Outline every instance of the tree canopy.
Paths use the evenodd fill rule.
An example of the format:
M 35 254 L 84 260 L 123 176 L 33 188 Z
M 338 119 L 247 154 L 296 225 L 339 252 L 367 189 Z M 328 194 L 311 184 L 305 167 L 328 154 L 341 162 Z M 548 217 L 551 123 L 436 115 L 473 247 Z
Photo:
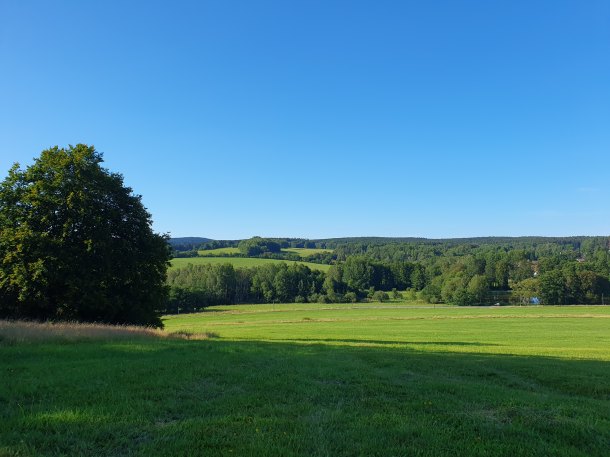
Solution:
M 58 319 L 138 324 L 162 326 L 156 310 L 163 308 L 167 298 L 166 273 L 170 254 L 166 236 L 153 233 L 151 216 L 141 202 L 141 197 L 124 185 L 122 175 L 111 172 L 101 166 L 104 158 L 91 146 L 81 144 L 64 148 L 54 147 L 44 151 L 25 171 L 16 163 L 0 186 L 0 316 L 13 318 Z
M 263 238 L 259 237 L 253 237 L 253 238 L 241 241 L 238 246 L 239 250 L 245 255 L 250 256 L 255 256 L 267 253 L 279 253 L 281 250 L 281 245 L 277 242 L 270 239 Z

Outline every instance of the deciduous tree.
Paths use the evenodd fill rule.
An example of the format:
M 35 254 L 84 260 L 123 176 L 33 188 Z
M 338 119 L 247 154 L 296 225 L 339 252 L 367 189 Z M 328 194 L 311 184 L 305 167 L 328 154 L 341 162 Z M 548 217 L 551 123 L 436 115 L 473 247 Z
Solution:
M 163 307 L 167 294 L 165 282 L 169 253 L 166 237 L 152 232 L 151 217 L 137 195 L 123 183 L 123 177 L 102 167 L 102 155 L 91 146 L 79 145 L 65 149 L 56 147 L 46 150 L 25 171 L 16 163 L 0 186 L 0 316 L 13 318 L 60 319 L 140 324 L 160 326 L 161 322 L 155 311 Z

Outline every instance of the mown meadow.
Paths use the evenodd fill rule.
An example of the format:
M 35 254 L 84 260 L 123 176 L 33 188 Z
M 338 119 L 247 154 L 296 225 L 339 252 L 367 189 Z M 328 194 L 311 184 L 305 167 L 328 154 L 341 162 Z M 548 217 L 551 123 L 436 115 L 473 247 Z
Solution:
M 242 252 L 236 247 L 224 247 L 226 248 L 221 248 L 206 250 L 198 250 L 196 255 L 203 257 L 211 257 L 239 255 Z
M 5 335 L 0 344 L 0 423 L 0 455 L 277 455 L 350 456 L 354 455 L 489 456 L 607 456 L 610 441 L 610 307 L 541 307 L 431 308 L 402 303 L 376 305 L 365 303 L 352 305 L 288 304 L 214 307 L 203 313 L 165 317 L 165 336 L 139 333 L 132 338 L 69 339 L 55 335 L 45 341 L 21 340 Z
M 237 268 L 249 268 L 262 266 L 272 264 L 276 264 L 285 263 L 289 265 L 297 263 L 301 263 L 313 270 L 328 271 L 331 265 L 324 264 L 320 264 L 309 262 L 301 262 L 284 260 L 260 258 L 234 257 L 222 257 L 204 256 L 202 257 L 178 258 L 172 258 L 170 269 L 184 268 L 190 264 L 194 265 L 211 264 L 230 264 Z

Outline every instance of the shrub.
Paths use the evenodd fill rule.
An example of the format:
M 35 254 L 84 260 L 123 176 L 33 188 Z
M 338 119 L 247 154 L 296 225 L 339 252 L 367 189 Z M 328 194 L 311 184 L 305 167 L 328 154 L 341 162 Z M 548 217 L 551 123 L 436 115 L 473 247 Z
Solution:
M 356 293 L 352 292 L 347 292 L 344 296 L 345 301 L 347 302 L 356 303 L 358 300 Z
M 385 302 L 389 300 L 389 296 L 386 292 L 382 291 L 375 291 L 372 297 L 373 300 L 381 302 Z

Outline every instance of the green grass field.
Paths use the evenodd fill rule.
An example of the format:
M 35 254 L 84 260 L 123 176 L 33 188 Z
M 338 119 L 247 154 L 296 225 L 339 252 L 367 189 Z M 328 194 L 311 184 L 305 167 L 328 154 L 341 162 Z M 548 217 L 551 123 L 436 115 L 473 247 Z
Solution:
M 186 267 L 189 264 L 197 265 L 200 264 L 220 264 L 229 263 L 238 268 L 254 267 L 274 263 L 279 263 L 284 262 L 289 264 L 292 263 L 301 263 L 308 266 L 309 268 L 323 271 L 327 271 L 330 267 L 329 265 L 319 264 L 308 262 L 296 262 L 272 259 L 251 258 L 233 257 L 194 257 L 190 258 L 175 258 L 171 260 L 171 269 Z
M 166 317 L 164 323 L 168 331 L 184 330 L 195 332 L 214 332 L 224 339 L 315 344 L 321 343 L 339 346 L 357 346 L 403 348 L 425 351 L 459 352 L 573 358 L 589 358 L 610 361 L 610 307 L 484 307 L 462 308 L 458 307 L 420 308 L 390 304 L 386 305 L 373 303 L 353 305 L 293 304 L 279 305 L 256 305 L 213 308 L 205 313 Z M 595 343 L 604 340 L 608 346 Z
M 57 340 L 18 343 L 0 340 L 0 455 L 200 455 L 355 456 L 607 456 L 610 443 L 610 307 L 422 308 L 409 303 L 342 305 L 294 304 L 220 307 L 198 314 L 165 317 L 166 332 L 206 332 L 212 339 L 184 340 L 154 336 L 73 342 Z
M 240 253 L 239 249 L 235 247 L 229 247 L 225 248 L 221 248 L 208 250 L 199 250 L 198 253 L 199 256 L 210 257 L 228 255 L 235 255 Z
M 285 248 L 281 250 L 284 252 L 289 252 L 298 254 L 301 258 L 305 258 L 321 253 L 328 253 L 333 251 L 330 249 L 325 249 L 305 248 Z

